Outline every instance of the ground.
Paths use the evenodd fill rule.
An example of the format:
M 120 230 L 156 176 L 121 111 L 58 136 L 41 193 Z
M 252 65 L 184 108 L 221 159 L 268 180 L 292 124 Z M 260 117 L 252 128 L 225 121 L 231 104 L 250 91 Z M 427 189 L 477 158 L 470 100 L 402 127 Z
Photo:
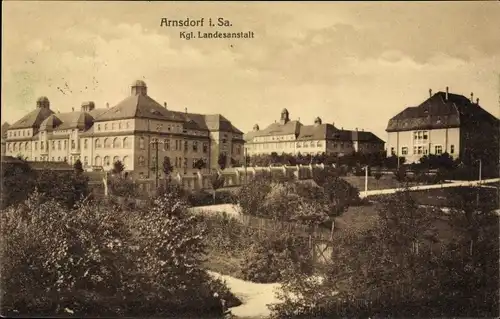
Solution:
M 226 275 L 222 275 L 215 272 L 210 272 L 214 277 L 224 279 L 232 293 L 242 301 L 242 305 L 231 308 L 232 314 L 239 318 L 251 319 L 264 318 L 268 317 L 270 315 L 270 311 L 266 305 L 279 302 L 275 295 L 275 291 L 281 286 L 278 283 L 264 284 L 255 283 L 239 279 Z

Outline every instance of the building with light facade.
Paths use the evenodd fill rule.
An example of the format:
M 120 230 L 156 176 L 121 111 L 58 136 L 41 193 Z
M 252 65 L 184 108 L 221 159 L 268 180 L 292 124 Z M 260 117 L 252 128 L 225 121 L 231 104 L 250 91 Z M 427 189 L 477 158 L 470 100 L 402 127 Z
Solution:
M 116 161 L 121 161 L 125 167 L 125 171 L 131 172 L 133 176 L 148 178 L 154 175 L 154 168 L 158 165 L 161 173 L 163 160 L 168 157 L 175 173 L 190 174 L 198 172 L 194 165 L 197 160 L 202 159 L 206 165 L 205 171 L 218 168 L 219 155 L 224 153 L 227 167 L 243 161 L 243 133 L 232 125 L 230 121 L 220 114 L 208 115 L 169 110 L 166 103 L 162 106 L 148 95 L 146 83 L 140 80 L 133 83 L 130 95 L 113 107 L 97 108 L 93 102 L 83 102 L 79 111 L 56 113 L 51 110 L 48 98 L 42 97 L 37 100 L 36 108 L 8 128 L 5 141 L 6 155 L 21 156 L 30 161 L 64 161 L 72 164 L 79 159 L 86 170 L 110 170 Z
M 341 156 L 355 152 L 367 154 L 372 154 L 379 153 L 384 151 L 384 141 L 379 138 L 374 134 L 370 132 L 362 130 L 346 130 L 336 128 L 333 124 L 325 123 L 318 117 L 314 120 L 314 124 L 310 125 L 305 125 L 297 120 L 290 120 L 288 109 L 282 109 L 281 116 L 279 122 L 272 123 L 264 129 L 260 130 L 259 125 L 255 125 L 252 131 L 245 134 L 245 148 L 248 156 L 254 155 L 275 153 L 280 154 L 284 153 L 289 154 L 296 155 L 300 154 L 304 155 L 327 154 L 335 154 Z
M 387 155 L 397 155 L 406 158 L 407 162 L 417 162 L 422 156 L 432 154 L 437 155 L 448 153 L 454 158 L 460 158 L 466 162 L 491 159 L 494 161 L 498 159 L 499 143 L 498 137 L 499 129 L 499 120 L 482 108 L 479 104 L 479 99 L 473 100 L 473 93 L 470 98 L 461 95 L 450 93 L 447 87 L 445 92 L 440 91 L 434 94 L 429 89 L 429 97 L 418 106 L 408 107 L 389 120 L 386 130 L 388 134 L 387 143 Z

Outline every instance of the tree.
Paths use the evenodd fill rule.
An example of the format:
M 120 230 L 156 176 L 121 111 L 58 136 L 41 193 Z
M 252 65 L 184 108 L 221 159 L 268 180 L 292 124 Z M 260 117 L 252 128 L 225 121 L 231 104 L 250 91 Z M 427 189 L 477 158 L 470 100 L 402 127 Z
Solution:
M 165 156 L 162 164 L 162 168 L 163 172 L 168 179 L 170 178 L 170 175 L 173 171 L 173 167 L 171 164 L 170 158 L 167 156 Z
M 218 159 L 218 164 L 221 170 L 224 170 L 226 168 L 227 162 L 227 155 L 224 153 L 220 153 Z
M 200 158 L 195 161 L 194 166 L 196 169 L 201 170 L 204 168 L 206 168 L 206 162 L 202 159 Z
M 212 174 L 210 178 L 210 182 L 212 187 L 213 193 L 213 197 L 214 203 L 215 205 L 216 195 L 216 190 L 224 186 L 224 181 L 225 181 L 224 177 L 221 173 L 217 172 L 216 172 Z
M 119 160 L 118 160 L 113 163 L 112 173 L 117 175 L 121 175 L 125 168 L 124 164 Z
M 83 166 L 81 161 L 78 159 L 77 159 L 74 164 L 73 166 L 75 173 L 79 174 L 84 172 Z
M 1 194 L 1 205 L 2 209 L 6 207 L 20 203 L 27 199 L 30 193 L 35 189 L 36 183 L 36 173 L 25 160 L 21 160 L 23 161 L 11 163 L 2 163 L 1 168 L 2 174 L 1 183 L 2 181 Z

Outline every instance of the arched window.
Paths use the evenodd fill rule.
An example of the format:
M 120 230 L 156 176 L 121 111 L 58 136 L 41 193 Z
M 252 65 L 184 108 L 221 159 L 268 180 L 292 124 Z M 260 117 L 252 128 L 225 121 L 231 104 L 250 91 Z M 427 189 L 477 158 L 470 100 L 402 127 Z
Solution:
M 88 145 L 88 140 L 86 139 L 84 139 L 84 149 L 87 149 Z
M 140 149 L 144 149 L 145 148 L 144 139 L 143 137 L 139 137 L 139 147 Z
M 138 159 L 138 166 L 142 167 L 145 166 L 145 160 L 144 156 L 139 156 Z
M 130 139 L 126 137 L 124 138 L 123 139 L 123 148 L 128 148 L 126 149 L 130 148 Z
M 110 166 L 110 158 L 109 156 L 105 156 L 104 158 L 104 162 L 103 164 L 105 165 L 102 165 L 107 167 Z
M 123 163 L 125 167 L 125 169 L 129 169 L 130 167 L 129 157 L 128 156 L 124 156 L 123 159 Z
M 17 151 L 17 143 L 13 143 L 13 151 Z
M 118 156 L 114 156 L 113 161 L 113 163 L 115 163 L 119 161 L 119 157 Z
M 61 157 L 58 157 L 57 160 L 59 163 L 61 161 Z
M 104 140 L 104 148 L 111 148 L 112 143 L 111 140 L 112 139 L 106 138 Z
M 114 137 L 113 144 L 113 148 L 119 148 L 121 147 L 120 143 L 121 145 L 121 141 L 117 136 L 115 139 Z
M 166 151 L 170 150 L 170 141 L 169 139 L 165 139 L 164 144 L 164 150 Z
M 96 156 L 95 159 L 95 165 L 98 166 L 102 166 L 102 161 L 100 157 L 101 156 Z
M 84 166 L 86 166 L 88 165 L 88 158 L 86 155 L 84 158 L 84 164 L 83 162 Z
M 21 141 L 19 144 L 19 151 L 22 151 L 23 149 L 23 144 Z
M 25 150 L 29 150 L 29 146 L 28 142 L 25 142 Z
M 102 147 L 100 139 L 96 139 L 95 142 L 95 149 L 100 149 Z

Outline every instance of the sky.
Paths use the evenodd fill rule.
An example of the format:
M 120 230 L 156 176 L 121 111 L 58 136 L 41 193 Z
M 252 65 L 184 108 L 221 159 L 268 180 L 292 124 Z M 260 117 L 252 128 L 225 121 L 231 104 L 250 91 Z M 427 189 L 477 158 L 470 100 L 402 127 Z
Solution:
M 39 96 L 48 96 L 53 110 L 63 112 L 78 110 L 83 101 L 94 101 L 98 107 L 114 106 L 129 95 L 131 83 L 140 78 L 148 84 L 148 94 L 162 105 L 165 101 L 170 109 L 197 113 L 222 114 L 245 133 L 256 124 L 263 128 L 279 119 L 281 110 L 287 108 L 292 119 L 299 119 L 304 124 L 312 124 L 318 115 L 324 123 L 333 123 L 339 128 L 369 130 L 385 140 L 387 136 L 385 130 L 388 120 L 406 107 L 418 105 L 429 97 L 429 89 L 443 92 L 448 85 L 451 92 L 480 99 L 480 105 L 498 118 L 500 114 L 500 8 L 499 2 L 314 2 L 310 3 L 284 2 L 110 2 L 8 2 L 2 1 L 2 122 L 14 122 L 33 109 Z M 160 26 L 162 18 L 179 19 L 220 18 L 230 21 L 231 26 L 178 28 Z M 254 39 L 181 39 L 180 31 L 207 32 L 254 32 Z

